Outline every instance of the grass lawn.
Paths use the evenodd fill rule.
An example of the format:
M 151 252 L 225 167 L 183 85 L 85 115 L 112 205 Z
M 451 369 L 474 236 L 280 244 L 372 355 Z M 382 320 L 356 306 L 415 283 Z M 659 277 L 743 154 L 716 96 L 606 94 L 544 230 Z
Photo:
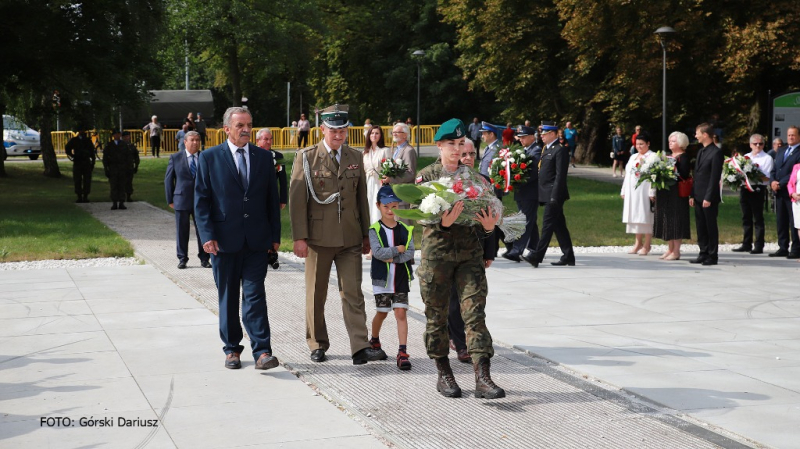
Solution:
M 129 257 L 133 255 L 133 248 L 127 241 L 85 212 L 74 203 L 76 198 L 72 181 L 72 164 L 67 161 L 59 165 L 64 176 L 58 180 L 42 176 L 42 163 L 16 163 L 7 161 L 5 167 L 9 178 L 0 178 L 0 262 L 33 260 L 108 257 Z M 98 200 L 102 197 L 108 197 L 108 184 L 98 163 L 93 178 L 91 199 Z
M 52 179 L 41 176 L 41 163 L 5 163 L 9 178 L 0 178 L 0 262 L 27 260 L 121 256 L 132 256 L 132 248 L 128 243 L 75 205 L 71 175 L 71 163 L 63 160 L 60 164 L 64 178 Z M 632 245 L 633 237 L 625 233 L 625 226 L 621 223 L 622 205 L 618 185 L 570 177 L 569 184 L 571 199 L 565 204 L 565 213 L 574 244 L 580 246 Z M 172 213 L 165 201 L 163 179 L 168 161 L 167 157 L 142 159 L 139 171 L 134 180 L 134 200 L 147 202 Z M 721 205 L 719 219 L 721 243 L 738 243 L 741 239 L 741 223 L 738 197 L 726 197 L 726 202 Z M 91 201 L 108 201 L 108 184 L 98 163 L 93 179 Z M 288 207 L 282 213 L 282 251 L 292 251 L 291 230 Z M 766 214 L 767 241 L 776 242 L 774 214 Z M 504 203 L 509 210 L 516 211 L 513 195 L 504 197 Z M 420 158 L 419 170 L 433 162 L 434 158 Z M 293 152 L 285 152 L 289 173 L 294 156 Z M 694 220 L 692 216 L 692 235 L 695 236 Z M 540 227 L 542 211 L 540 207 L 539 218 Z M 552 245 L 557 245 L 554 237 Z

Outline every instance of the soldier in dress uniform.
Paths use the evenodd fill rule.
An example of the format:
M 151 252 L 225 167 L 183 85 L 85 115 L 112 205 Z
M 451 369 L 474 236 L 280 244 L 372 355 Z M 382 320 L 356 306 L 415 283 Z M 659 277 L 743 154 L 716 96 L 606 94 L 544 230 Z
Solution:
M 106 174 L 109 180 L 110 192 L 111 199 L 113 204 L 110 210 L 115 210 L 119 209 L 124 210 L 128 208 L 124 205 L 126 198 L 126 192 L 125 187 L 128 167 L 133 165 L 130 152 L 126 143 L 121 140 L 121 134 L 119 130 L 114 129 L 112 132 L 112 140 L 107 143 L 103 150 L 103 162 Z
M 130 132 L 128 131 L 122 131 L 122 140 L 127 144 L 131 157 L 131 162 L 126 171 L 126 199 L 128 202 L 132 201 L 133 185 L 133 180 L 134 174 L 138 172 L 138 167 L 140 163 L 140 158 L 139 151 L 135 144 L 131 141 Z
M 347 105 L 334 105 L 323 110 L 321 115 L 324 140 L 297 153 L 290 182 L 289 200 L 295 256 L 306 258 L 305 268 L 307 345 L 311 351 L 311 361 L 324 362 L 329 343 L 324 311 L 332 263 L 336 266 L 345 324 L 348 333 L 353 364 L 358 365 L 387 358 L 385 351 L 373 349 L 368 339 L 365 304 L 362 288 L 362 254 L 368 254 L 370 249 L 368 236 L 369 212 L 365 173 L 361 153 L 344 144 L 349 123 Z
M 490 375 L 490 359 L 494 354 L 491 336 L 485 324 L 485 307 L 488 288 L 485 272 L 483 238 L 491 238 L 499 217 L 491 211 L 487 213 L 483 211 L 476 218 L 481 222 L 472 227 L 454 223 L 464 209 L 462 202 L 456 202 L 449 211 L 445 212 L 438 224 L 424 225 L 421 252 L 421 263 L 417 272 L 419 280 L 421 297 L 425 305 L 426 329 L 424 337 L 428 356 L 435 361 L 438 373 L 436 390 L 446 397 L 461 397 L 461 390 L 456 381 L 449 363 L 448 331 L 447 324 L 449 302 L 453 286 L 457 285 L 461 312 L 466 332 L 467 349 L 472 359 L 476 382 L 475 397 L 490 399 L 505 397 L 505 391 L 493 382 Z M 466 128 L 460 120 L 452 119 L 442 124 L 434 138 L 441 154 L 439 160 L 419 172 L 417 183 L 437 180 L 442 177 L 449 177 L 466 168 L 459 163 L 461 155 L 465 148 Z
M 65 146 L 65 151 L 69 159 L 73 161 L 73 176 L 75 191 L 77 198 L 76 203 L 89 203 L 88 197 L 91 187 L 92 173 L 95 165 L 96 155 L 94 145 L 89 137 L 87 136 L 85 131 L 80 131 L 77 136 L 70 139 Z

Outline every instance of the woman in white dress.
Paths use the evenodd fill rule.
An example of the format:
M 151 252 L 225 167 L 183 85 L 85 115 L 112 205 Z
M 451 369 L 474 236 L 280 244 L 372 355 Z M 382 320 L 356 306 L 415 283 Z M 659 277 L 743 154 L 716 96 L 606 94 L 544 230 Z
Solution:
M 381 218 L 381 214 L 376 204 L 378 191 L 382 185 L 380 173 L 382 160 L 391 157 L 388 148 L 385 148 L 383 131 L 381 126 L 371 125 L 368 134 L 363 154 L 363 164 L 367 179 L 367 192 L 370 208 L 370 224 L 377 222 Z
M 655 190 L 651 188 L 650 182 L 644 182 L 637 187 L 638 179 L 635 175 L 637 164 L 644 163 L 645 158 L 654 153 L 650 149 L 650 136 L 642 131 L 636 138 L 636 146 L 637 153 L 632 156 L 627 163 L 625 176 L 620 195 L 624 201 L 622 220 L 626 225 L 626 233 L 635 234 L 635 244 L 629 254 L 638 254 L 644 256 L 650 252 L 654 220 L 654 214 L 651 208 L 651 202 L 655 196 Z

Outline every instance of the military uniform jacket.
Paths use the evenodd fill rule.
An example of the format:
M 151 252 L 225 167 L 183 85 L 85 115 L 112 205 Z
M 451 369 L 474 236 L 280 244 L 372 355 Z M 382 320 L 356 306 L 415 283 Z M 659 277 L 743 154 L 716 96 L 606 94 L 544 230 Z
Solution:
M 103 165 L 110 174 L 125 174 L 133 164 L 131 153 L 129 150 L 126 142 L 120 140 L 118 144 L 113 140 L 109 141 L 103 149 Z
M 340 149 L 340 164 L 338 172 L 322 140 L 318 145 L 306 148 L 298 152 L 293 165 L 289 190 L 289 201 L 293 240 L 307 240 L 307 244 L 325 247 L 350 247 L 363 244 L 363 239 L 368 236 L 369 206 L 367 195 L 366 180 L 361 153 L 344 144 Z M 307 158 L 311 180 L 311 187 L 320 201 L 324 201 L 337 192 L 341 193 L 339 201 L 335 200 L 328 204 L 320 204 L 310 195 L 303 164 L 303 154 Z
M 65 151 L 68 157 L 72 159 L 75 164 L 85 164 L 89 163 L 94 164 L 96 156 L 95 153 L 94 146 L 90 138 L 86 136 L 83 137 L 75 136 L 68 141 L 65 147 Z
M 128 173 L 133 173 L 137 171 L 140 163 L 140 154 L 138 149 L 134 143 L 131 142 L 126 144 L 128 144 L 128 148 L 130 152 L 131 158 L 131 164 L 128 168 Z
M 531 159 L 528 175 L 528 180 L 523 184 L 516 184 L 514 187 L 514 198 L 518 203 L 539 202 L 538 193 L 538 166 L 541 156 L 541 147 L 535 142 L 530 146 L 525 149 L 526 155 L 530 157 Z
M 455 224 L 446 229 L 439 223 L 431 225 L 424 225 L 421 248 L 421 259 L 426 260 L 436 260 L 458 262 L 473 260 L 483 260 L 484 256 L 483 239 L 486 234 L 480 225 L 474 226 L 467 226 Z M 417 179 L 418 183 L 438 180 L 442 177 L 443 165 L 438 160 L 433 164 L 428 166 L 420 171 Z
M 539 178 L 539 202 L 544 203 L 555 202 L 562 204 L 569 199 L 569 195 L 567 185 L 567 174 L 570 158 L 568 150 L 560 145 L 557 140 L 550 146 L 546 147 L 542 150 L 541 163 L 538 174 Z

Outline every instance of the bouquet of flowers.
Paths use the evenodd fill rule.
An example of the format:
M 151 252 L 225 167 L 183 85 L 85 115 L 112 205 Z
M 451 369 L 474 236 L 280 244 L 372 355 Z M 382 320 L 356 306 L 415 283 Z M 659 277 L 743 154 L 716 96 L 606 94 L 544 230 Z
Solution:
M 662 190 L 668 189 L 677 182 L 677 175 L 674 158 L 668 157 L 660 151 L 649 155 L 635 166 L 634 176 L 638 178 L 636 186 L 638 186 L 645 182 L 650 182 L 653 189 Z
M 404 160 L 400 158 L 394 159 L 389 158 L 385 158 L 381 161 L 380 170 L 380 174 L 379 172 L 381 178 L 386 177 L 396 177 L 404 174 L 408 169 L 408 167 Z
M 401 218 L 416 220 L 421 224 L 431 224 L 440 222 L 443 214 L 447 211 L 458 201 L 463 201 L 464 209 L 454 223 L 467 226 L 480 225 L 479 221 L 474 217 L 482 210 L 492 211 L 497 214 L 502 216 L 503 210 L 502 202 L 496 197 L 490 184 L 480 175 L 475 173 L 466 166 L 460 166 L 451 177 L 443 177 L 438 180 L 415 185 L 411 184 L 400 184 L 392 186 L 394 192 L 402 200 L 416 206 L 414 209 L 394 209 L 395 215 Z M 521 236 L 525 228 L 525 215 L 519 212 L 502 218 L 498 225 L 505 234 L 507 242 L 515 241 Z
M 497 189 L 501 189 L 505 192 L 513 191 L 513 184 L 527 182 L 528 178 L 528 172 L 531 168 L 532 160 L 525 152 L 524 148 L 517 144 L 504 148 L 499 151 L 496 157 L 492 159 L 489 172 L 492 185 Z
M 725 160 L 723 164 L 722 177 L 722 182 L 736 192 L 741 186 L 752 192 L 753 190 L 752 184 L 757 183 L 764 178 L 763 174 L 758 168 L 758 164 L 753 162 L 748 156 L 736 155 Z

